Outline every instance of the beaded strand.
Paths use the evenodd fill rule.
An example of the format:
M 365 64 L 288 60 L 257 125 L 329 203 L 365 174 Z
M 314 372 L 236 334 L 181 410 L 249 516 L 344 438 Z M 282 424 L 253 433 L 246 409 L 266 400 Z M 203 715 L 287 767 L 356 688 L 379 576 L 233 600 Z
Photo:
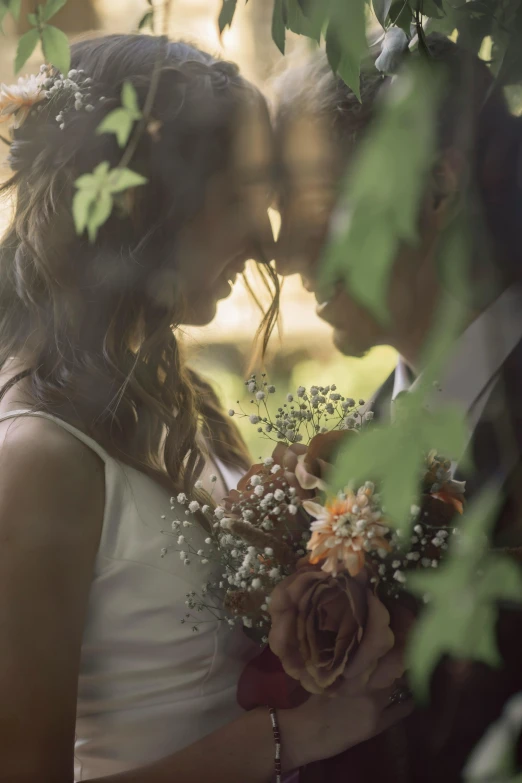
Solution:
M 270 707 L 269 710 L 272 727 L 275 746 L 275 753 L 274 766 L 275 776 L 274 783 L 281 783 L 282 779 L 281 754 L 281 740 L 279 724 L 277 717 L 277 713 L 275 708 Z

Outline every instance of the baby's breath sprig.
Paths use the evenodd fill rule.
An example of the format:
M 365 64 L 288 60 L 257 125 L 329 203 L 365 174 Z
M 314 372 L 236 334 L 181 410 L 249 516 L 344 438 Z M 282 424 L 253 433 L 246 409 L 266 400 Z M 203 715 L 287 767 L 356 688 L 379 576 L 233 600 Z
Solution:
M 239 411 L 230 408 L 229 415 L 248 419 L 251 424 L 256 427 L 260 437 L 289 445 L 302 442 L 307 445 L 315 435 L 335 430 L 358 429 L 374 417 L 371 411 L 363 413 L 361 409 L 365 404 L 364 400 L 356 401 L 339 393 L 335 384 L 328 386 L 312 386 L 308 389 L 300 385 L 296 391 L 285 395 L 286 400 L 273 415 L 269 405 L 270 396 L 276 394 L 276 387 L 268 382 L 264 373 L 260 382 L 254 374 L 244 383 L 251 397 L 250 402 L 254 412 L 249 413 L 244 410 L 238 400 Z
M 293 571 L 297 560 L 305 555 L 310 533 L 307 519 L 299 514 L 301 503 L 294 488 L 286 482 L 283 468 L 268 457 L 227 506 L 203 506 L 183 493 L 172 499 L 171 510 L 185 508 L 185 513 L 171 523 L 170 530 L 163 530 L 164 534 L 175 539 L 174 543 L 161 549 L 161 557 L 176 552 L 186 567 L 192 567 L 197 563 L 208 569 L 210 575 L 200 594 L 192 592 L 186 596 L 186 604 L 189 611 L 182 619 L 183 624 L 190 623 L 195 632 L 203 622 L 225 621 L 232 627 L 239 623 L 253 631 L 261 640 L 265 639 L 269 626 L 268 604 L 273 587 Z M 191 531 L 195 524 L 194 514 L 203 514 L 209 524 L 203 547 L 193 543 Z

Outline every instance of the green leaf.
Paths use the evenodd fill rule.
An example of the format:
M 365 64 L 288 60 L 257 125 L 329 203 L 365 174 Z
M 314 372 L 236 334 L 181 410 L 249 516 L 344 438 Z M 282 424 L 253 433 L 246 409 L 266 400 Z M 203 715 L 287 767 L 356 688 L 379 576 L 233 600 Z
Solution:
M 427 608 L 415 625 L 409 640 L 408 651 L 408 674 L 412 689 L 420 702 L 425 703 L 429 701 L 429 685 L 431 675 L 451 641 L 444 638 L 445 628 L 441 631 L 439 627 L 439 618 L 437 613 Z
M 319 43 L 321 38 L 322 29 L 327 11 L 327 7 L 320 15 L 316 11 L 313 16 L 305 16 L 300 5 L 299 0 L 286 0 L 287 18 L 287 28 L 296 34 L 305 36 Z
M 99 183 L 102 187 L 105 182 L 110 169 L 110 165 L 108 161 L 104 161 L 97 166 L 96 166 L 93 172 L 93 176 Z
M 409 533 L 408 526 L 411 522 L 410 507 L 417 502 L 427 453 L 433 449 L 450 459 L 460 459 L 469 438 L 463 410 L 453 406 L 438 407 L 433 385 L 458 333 L 462 330 L 465 308 L 451 296 L 441 303 L 439 317 L 433 329 L 433 337 L 421 359 L 424 370 L 414 389 L 396 401 L 394 419 L 388 424 L 363 431 L 359 437 L 347 440 L 340 450 L 327 481 L 335 492 L 349 482 L 357 486 L 370 479 L 380 484 L 380 492 L 388 521 L 402 530 L 406 537 Z
M 101 188 L 106 180 L 109 171 L 110 165 L 106 160 L 97 166 L 92 173 L 80 176 L 75 182 L 76 188 L 84 190 L 92 190 L 96 191 Z
M 120 193 L 131 188 L 146 184 L 147 180 L 145 177 L 127 168 L 122 169 L 114 169 L 109 176 L 109 192 L 112 194 Z
M 375 60 L 375 65 L 378 70 L 386 74 L 395 74 L 403 63 L 405 54 L 408 52 L 408 38 L 402 29 L 396 27 L 392 27 L 386 32 L 379 57 Z
M 116 135 L 118 143 L 121 148 L 125 147 L 131 135 L 134 121 L 128 111 L 123 108 L 118 108 L 107 115 L 96 129 L 96 134 L 101 135 L 107 133 L 112 133 Z
M 485 37 L 491 35 L 495 26 L 495 17 L 502 12 L 502 5 L 493 0 L 471 0 L 464 4 L 458 4 L 451 9 L 451 16 L 459 34 L 459 45 L 477 54 Z
M 503 24 L 496 27 L 493 33 L 495 56 L 495 63 L 493 69 L 496 73 L 499 84 L 506 86 L 519 83 L 522 77 L 522 2 L 518 0 L 517 5 L 511 0 L 504 12 Z
M 398 0 L 392 4 L 389 15 L 390 19 L 394 25 L 402 29 L 410 39 L 411 35 L 411 26 L 413 19 L 412 9 L 406 0 Z
M 123 85 L 121 99 L 122 99 L 122 105 L 128 112 L 134 120 L 140 119 L 142 116 L 139 106 L 138 97 L 135 89 L 132 83 L 126 81 Z
M 44 54 L 47 61 L 53 65 L 65 76 L 66 76 L 70 69 L 71 58 L 68 38 L 62 30 L 50 25 L 46 25 L 43 29 L 41 35 Z
M 53 17 L 67 2 L 67 0 L 47 0 L 46 4 L 43 6 L 42 15 L 42 21 L 47 21 Z
M 231 26 L 233 21 L 237 6 L 237 0 L 222 0 L 222 7 L 219 15 L 218 22 L 220 36 L 226 28 Z
M 373 0 L 372 4 L 375 15 L 377 19 L 383 28 L 385 28 L 387 19 L 389 14 L 392 3 L 392 0 Z
M 442 9 L 442 4 L 440 0 L 423 0 L 422 9 L 422 15 L 431 19 L 438 19 L 436 20 L 444 19 L 445 15 Z
M 434 449 L 449 458 L 461 454 L 465 446 L 467 433 L 463 412 L 455 408 L 448 408 L 429 414 L 424 407 L 424 388 L 408 393 L 403 403 L 403 413 L 396 423 L 366 431 L 358 438 L 351 439 L 341 448 L 333 470 L 327 481 L 333 487 L 344 487 L 348 481 L 357 486 L 370 478 L 380 484 L 380 493 L 390 522 L 399 527 L 407 534 L 406 525 L 410 518 L 410 506 L 417 501 L 425 454 Z
M 326 48 L 326 53 L 329 65 L 333 72 L 337 73 L 341 61 L 342 51 L 334 26 L 330 24 L 327 29 L 325 38 Z
M 408 665 L 412 686 L 422 700 L 429 696 L 429 683 L 433 669 L 443 655 L 450 655 L 456 659 L 480 661 L 492 667 L 500 666 L 501 661 L 496 644 L 495 631 L 499 601 L 522 602 L 522 572 L 519 566 L 508 557 L 490 552 L 488 548 L 488 534 L 501 500 L 498 487 L 487 487 L 464 515 L 460 528 L 461 532 L 440 572 L 409 574 L 407 582 L 407 589 L 421 596 L 428 596 L 428 605 L 415 626 L 408 649 Z
M 8 7 L 9 11 L 14 18 L 14 19 L 18 21 L 20 17 L 21 11 L 22 0 L 8 0 Z
M 17 51 L 15 61 L 15 72 L 18 73 L 33 53 L 39 41 L 39 33 L 37 29 L 30 29 L 28 32 L 21 36 L 18 42 Z
M 77 234 L 81 236 L 86 229 L 89 216 L 90 209 L 96 198 L 95 193 L 84 189 L 81 189 L 76 192 L 73 199 L 72 211 Z
M 105 117 L 96 130 L 96 134 L 113 133 L 116 135 L 119 146 L 123 148 L 127 144 L 131 134 L 134 123 L 143 116 L 139 108 L 138 97 L 134 87 L 130 82 L 125 82 L 122 89 L 122 107 L 114 110 Z
M 520 602 L 522 598 L 522 573 L 518 564 L 509 558 L 498 554 L 490 554 L 488 557 L 488 564 L 487 571 L 481 575 L 479 587 L 479 592 L 486 595 L 494 593 L 498 600 L 508 602 Z
M 38 24 L 38 18 L 35 13 L 31 13 L 27 15 L 27 18 L 30 24 L 35 28 Z
M 342 55 L 337 71 L 338 74 L 349 88 L 350 87 L 358 99 L 361 101 L 360 88 L 360 69 L 361 59 L 353 56 L 345 51 Z
M 286 24 L 284 0 L 274 0 L 274 6 L 272 20 L 272 39 L 283 55 L 285 54 L 286 30 Z
M 142 17 L 138 24 L 138 30 L 142 30 L 148 27 L 153 31 L 154 21 L 154 11 L 147 11 Z
M 336 221 L 342 227 L 331 239 L 325 250 L 321 266 L 322 284 L 327 290 L 339 282 L 344 282 L 349 293 L 366 305 L 381 322 L 386 323 L 387 305 L 387 287 L 390 271 L 401 242 L 417 242 L 418 211 L 428 174 L 434 160 L 437 99 L 440 86 L 429 67 L 421 61 L 403 73 L 387 92 L 387 100 L 382 102 L 375 123 L 358 146 L 358 155 L 350 169 L 338 209 L 342 220 Z
M 330 19 L 327 32 L 327 46 L 330 39 L 329 49 L 334 53 L 333 62 L 338 61 L 336 70 L 348 86 L 360 100 L 360 69 L 362 58 L 367 52 L 365 0 L 353 0 L 349 10 L 344 0 L 332 0 Z M 328 54 L 329 63 L 332 63 L 332 55 Z
M 73 200 L 73 215 L 77 232 L 80 236 L 87 229 L 90 241 L 94 242 L 97 236 L 99 228 L 106 222 L 111 215 L 114 203 L 113 195 L 146 183 L 146 178 L 139 174 L 128 169 L 121 169 L 117 168 L 110 171 L 110 164 L 105 160 L 96 167 L 92 173 L 83 175 L 76 180 L 75 184 L 77 191 Z
M 8 10 L 7 6 L 3 5 L 0 2 L 0 32 L 5 35 L 3 28 L 3 22 L 8 12 Z
M 330 0 L 295 0 L 305 21 L 310 27 L 310 32 L 305 32 L 304 34 L 319 42 L 321 38 L 330 10 Z
M 113 204 L 113 200 L 111 195 L 107 190 L 102 190 L 98 195 L 98 197 L 90 209 L 87 224 L 88 235 L 92 244 L 95 241 L 99 228 L 105 224 L 111 215 Z

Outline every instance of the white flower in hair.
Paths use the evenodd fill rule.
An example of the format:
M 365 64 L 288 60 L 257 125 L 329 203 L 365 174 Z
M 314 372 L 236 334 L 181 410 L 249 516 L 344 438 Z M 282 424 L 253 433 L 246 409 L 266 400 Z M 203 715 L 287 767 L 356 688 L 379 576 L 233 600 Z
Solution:
M 46 78 L 46 73 L 41 73 L 36 76 L 34 74 L 29 76 L 19 78 L 18 83 L 13 85 L 0 84 L 0 123 L 14 119 L 13 126 L 16 130 L 24 123 L 33 107 L 38 103 L 46 98 L 46 92 L 44 88 L 44 82 Z

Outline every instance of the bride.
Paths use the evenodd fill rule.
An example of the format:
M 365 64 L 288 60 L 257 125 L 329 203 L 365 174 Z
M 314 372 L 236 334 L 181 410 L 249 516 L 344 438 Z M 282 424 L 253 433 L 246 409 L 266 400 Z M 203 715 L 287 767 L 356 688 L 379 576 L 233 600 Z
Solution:
M 14 174 L 4 189 L 15 196 L 14 217 L 0 248 L 0 469 L 0 750 L 2 783 L 68 782 L 87 779 L 133 783 L 194 783 L 269 783 L 274 769 L 274 738 L 268 709 L 241 712 L 234 697 L 238 678 L 254 649 L 240 630 L 233 632 L 217 621 L 203 623 L 198 634 L 182 623 L 186 594 L 210 579 L 209 565 L 185 566 L 177 556 L 162 558 L 162 516 L 169 512 L 171 495 L 209 490 L 219 499 L 250 466 L 246 447 L 209 386 L 185 365 L 176 334 L 182 324 L 208 324 L 253 250 L 259 223 L 243 198 L 234 158 L 234 140 L 245 109 L 254 107 L 269 131 L 265 102 L 230 64 L 217 61 L 193 47 L 144 36 L 108 36 L 73 46 L 71 79 L 83 80 L 85 95 L 69 97 L 67 81 L 48 99 L 16 95 L 10 162 Z M 71 211 L 75 179 L 106 160 L 116 167 L 121 156 L 113 135 L 94 133 L 104 115 L 118 105 L 123 82 L 133 82 L 142 108 L 162 46 L 165 54 L 151 118 L 130 165 L 148 179 L 146 185 L 125 195 L 93 243 L 75 233 Z M 285 772 L 353 746 L 405 716 L 408 705 L 389 706 L 390 687 L 332 699 L 314 696 L 299 708 L 278 712 Z M 203 526 L 193 537 L 205 537 Z

